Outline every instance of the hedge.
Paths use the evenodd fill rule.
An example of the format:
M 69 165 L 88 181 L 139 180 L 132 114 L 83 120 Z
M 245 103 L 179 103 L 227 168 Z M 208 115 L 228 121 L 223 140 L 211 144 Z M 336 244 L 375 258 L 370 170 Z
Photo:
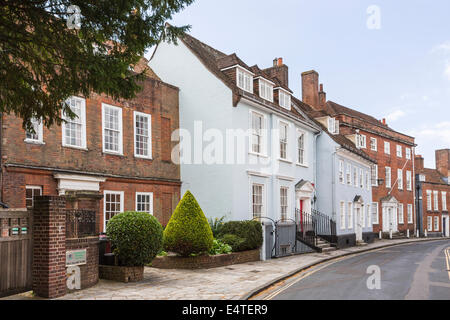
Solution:
M 204 252 L 209 252 L 213 245 L 213 235 L 209 224 L 203 212 L 198 203 L 190 191 L 187 191 L 177 206 L 164 231 L 164 247 L 166 251 L 171 251 L 179 254 L 183 256 L 187 256 Z
M 257 249 L 261 247 L 263 242 L 263 238 L 261 222 L 254 221 L 232 221 L 224 223 L 220 231 L 218 238 L 232 247 L 234 252 L 238 252 L 243 251 Z

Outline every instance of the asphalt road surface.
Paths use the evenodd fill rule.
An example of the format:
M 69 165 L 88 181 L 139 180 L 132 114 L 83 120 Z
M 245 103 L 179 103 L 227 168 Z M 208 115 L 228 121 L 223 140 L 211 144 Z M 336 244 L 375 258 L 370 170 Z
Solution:
M 297 275 L 266 291 L 259 299 L 288 300 L 332 300 L 336 299 L 371 300 L 401 300 L 405 299 L 422 300 L 450 300 L 450 240 L 423 242 L 390 247 L 369 252 L 352 257 L 343 258 L 316 266 Z

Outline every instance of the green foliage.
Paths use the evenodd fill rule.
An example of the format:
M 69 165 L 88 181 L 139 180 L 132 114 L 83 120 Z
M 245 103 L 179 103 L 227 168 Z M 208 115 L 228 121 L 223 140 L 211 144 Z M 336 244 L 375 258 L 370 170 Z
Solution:
M 192 254 L 196 254 L 209 251 L 213 245 L 213 234 L 206 218 L 198 203 L 190 191 L 187 191 L 177 206 L 164 231 L 164 247 L 166 251 L 171 251 L 179 254 L 183 256 L 188 256 Z
M 213 245 L 209 252 L 210 256 L 211 255 L 228 254 L 232 252 L 232 247 L 218 239 L 214 239 L 213 241 Z
M 208 221 L 212 231 L 214 237 L 217 237 L 224 223 L 225 216 L 220 218 L 214 218 L 216 219 L 209 218 Z
M 143 266 L 151 262 L 162 248 L 163 233 L 161 225 L 155 217 L 147 213 L 130 211 L 122 213 L 116 215 L 110 219 L 105 230 L 114 250 L 114 254 L 118 256 L 121 265 L 130 266 Z
M 136 65 L 147 49 L 164 40 L 176 42 L 176 38 L 190 26 L 176 27 L 165 24 L 173 15 L 191 4 L 195 0 L 168 0 L 164 1 L 136 0 L 58 0 L 48 1 L 22 0 L 20 1 L 3 1 L 0 7 L 0 112 L 13 113 L 22 118 L 24 127 L 31 128 L 30 118 L 42 119 L 45 125 L 49 127 L 55 122 L 61 123 L 61 109 L 65 110 L 71 118 L 75 116 L 64 102 L 72 95 L 82 95 L 88 98 L 92 92 L 108 95 L 116 100 L 133 98 L 140 89 L 139 81 L 143 79 L 143 72 L 138 74 L 129 68 Z M 76 28 L 70 27 L 77 25 L 76 14 L 68 8 L 73 5 L 79 6 L 80 23 Z
M 233 221 L 227 222 L 222 226 L 219 238 L 225 242 L 223 239 L 224 236 L 229 234 L 237 236 L 239 238 L 245 240 L 239 244 L 239 239 L 235 239 L 233 244 L 228 243 L 233 247 L 233 251 L 237 252 L 242 251 L 255 249 L 260 248 L 263 242 L 262 227 L 260 222 L 252 220 L 254 221 Z M 228 241 L 230 241 L 230 237 L 227 235 Z
M 235 252 L 242 251 L 240 250 L 239 250 L 246 240 L 234 234 L 225 234 L 220 237 L 220 239 L 221 241 L 231 246 L 232 247 L 232 251 Z

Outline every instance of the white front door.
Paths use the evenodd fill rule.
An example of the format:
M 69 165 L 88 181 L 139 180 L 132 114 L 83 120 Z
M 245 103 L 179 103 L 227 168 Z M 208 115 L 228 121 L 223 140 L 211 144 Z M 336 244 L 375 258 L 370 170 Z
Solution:
M 358 241 L 362 241 L 362 220 L 361 209 L 362 208 L 358 207 L 356 209 L 356 221 L 355 225 L 356 239 Z
M 397 221 L 396 217 L 397 211 L 396 207 L 391 205 L 387 205 L 383 207 L 383 232 L 388 232 L 392 231 L 393 232 L 397 232 Z
M 443 216 L 442 221 L 443 219 L 442 227 L 443 225 L 443 232 L 445 237 L 450 237 L 450 228 L 449 223 L 450 225 L 450 220 L 448 216 Z

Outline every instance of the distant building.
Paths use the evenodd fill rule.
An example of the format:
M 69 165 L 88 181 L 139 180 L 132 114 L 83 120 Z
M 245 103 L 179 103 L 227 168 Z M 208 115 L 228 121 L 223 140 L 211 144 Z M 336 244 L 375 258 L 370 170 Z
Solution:
M 436 150 L 436 169 L 424 168 L 424 159 L 421 155 L 417 155 L 415 159 L 416 177 L 416 186 L 419 230 L 422 236 L 426 232 L 428 236 L 443 236 L 450 237 L 449 227 L 450 223 L 449 214 L 450 188 L 450 149 L 444 149 L 442 150 Z

